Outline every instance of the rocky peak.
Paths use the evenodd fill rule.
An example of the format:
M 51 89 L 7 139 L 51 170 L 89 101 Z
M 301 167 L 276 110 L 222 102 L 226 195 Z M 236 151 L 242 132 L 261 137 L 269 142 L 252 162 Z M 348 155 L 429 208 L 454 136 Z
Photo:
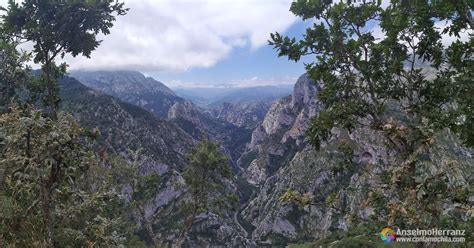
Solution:
M 141 107 L 161 117 L 166 117 L 169 109 L 174 103 L 183 101 L 185 100 L 179 97 L 170 89 L 162 83 L 135 71 L 74 71 L 69 74 L 85 85 L 98 91 L 118 98 L 124 101 Z
M 147 77 L 141 73 L 136 71 L 92 71 L 88 72 L 82 71 L 74 71 L 69 74 L 74 77 L 86 85 L 102 91 L 107 94 L 114 93 L 141 93 L 143 92 L 154 93 L 158 92 L 172 96 L 177 96 L 174 92 L 161 82 L 157 81 L 150 77 Z
M 313 103 L 316 97 L 317 90 L 315 82 L 310 78 L 308 74 L 302 74 L 304 75 L 300 76 L 295 85 L 294 88 L 292 95 L 291 106 L 294 110 L 296 110 Z
M 319 112 L 320 104 L 316 97 L 317 87 L 313 80 L 311 80 L 307 74 L 303 74 L 296 82 L 292 95 L 281 99 L 273 104 L 261 124 L 253 131 L 251 140 L 247 147 L 246 151 L 240 158 L 238 163 L 240 167 L 246 169 L 246 176 L 251 184 L 258 184 L 262 183 L 284 164 L 282 163 L 293 157 L 296 152 L 305 146 L 304 135 L 309 125 L 311 119 Z
M 311 118 L 316 115 L 320 108 L 316 97 L 317 91 L 317 87 L 313 80 L 309 78 L 308 74 L 303 74 L 297 81 L 294 87 L 294 90 L 291 96 L 283 98 L 273 104 L 262 122 L 262 127 L 256 129 L 255 132 L 260 132 L 264 131 L 266 135 L 270 135 L 278 133 L 285 133 L 285 137 L 291 137 L 296 140 L 304 134 Z M 262 138 L 260 134 L 256 134 L 253 136 Z M 251 144 L 256 144 L 255 140 L 251 140 Z

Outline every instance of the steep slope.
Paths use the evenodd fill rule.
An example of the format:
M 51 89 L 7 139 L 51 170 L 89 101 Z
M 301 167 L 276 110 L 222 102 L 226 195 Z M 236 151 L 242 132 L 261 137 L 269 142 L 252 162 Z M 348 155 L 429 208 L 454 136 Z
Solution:
M 172 91 L 163 84 L 151 78 L 148 78 L 138 72 L 130 71 L 74 71 L 69 74 L 76 78 L 81 82 L 90 87 L 96 90 L 116 97 L 123 101 L 140 107 L 151 112 L 181 128 L 195 139 L 200 139 L 204 135 L 212 139 L 222 143 L 230 158 L 233 165 L 235 165 L 235 161 L 243 150 L 245 144 L 250 137 L 251 131 L 234 125 L 225 121 L 213 117 L 205 111 L 191 102 L 179 97 Z
M 168 120 L 174 123 L 197 139 L 203 136 L 203 135 L 220 142 L 231 160 L 235 170 L 238 171 L 238 169 L 235 165 L 235 162 L 243 151 L 246 143 L 250 140 L 252 130 L 243 127 L 239 127 L 228 122 L 214 118 L 203 109 L 196 106 L 190 101 L 184 101 L 186 102 L 175 103 L 170 109 L 168 116 Z
M 188 134 L 175 125 L 157 118 L 152 114 L 138 107 L 91 89 L 83 85 L 74 79 L 69 77 L 64 77 L 61 81 L 61 95 L 63 100 L 61 104 L 62 109 L 72 113 L 77 117 L 80 123 L 86 127 L 98 129 L 101 133 L 101 139 L 109 148 L 119 152 L 125 152 L 126 149 L 136 150 L 141 149 L 153 159 L 159 162 L 182 167 L 184 166 L 183 157 L 195 141 Z
M 320 239 L 338 231 L 359 230 L 355 235 L 361 235 L 376 232 L 388 224 L 387 216 L 391 213 L 386 204 L 390 202 L 397 203 L 396 196 L 390 192 L 392 182 L 389 178 L 387 164 L 399 165 L 399 157 L 387 147 L 388 141 L 378 133 L 360 128 L 349 135 L 343 131 L 320 151 L 315 151 L 310 145 L 298 152 L 272 176 L 265 179 L 257 195 L 242 212 L 243 218 L 255 227 L 251 238 L 261 244 L 283 245 L 292 242 Z M 433 162 L 431 170 L 436 171 L 445 171 L 449 174 L 450 182 L 466 190 L 473 182 L 472 165 L 474 161 L 471 151 L 458 145 L 459 141 L 448 133 L 443 133 L 438 136 L 438 141 L 430 147 L 430 156 L 423 159 Z M 448 220 L 448 214 L 466 220 L 469 215 L 464 206 L 474 204 L 473 200 L 467 198 L 459 201 L 447 201 L 443 202 L 444 218 Z M 282 200 L 283 195 L 299 195 L 308 201 L 304 206 Z M 349 165 L 340 144 L 348 144 L 354 151 L 347 155 L 353 159 Z M 446 164 L 454 160 L 462 168 L 459 170 L 446 170 Z
M 195 143 L 195 139 L 175 124 L 158 118 L 153 114 L 136 106 L 88 88 L 72 78 L 64 77 L 60 84 L 62 100 L 61 109 L 72 113 L 84 127 L 101 131 L 101 135 L 96 145 L 98 152 L 105 156 L 109 154 L 119 154 L 127 160 L 132 161 L 138 166 L 140 175 L 147 175 L 153 172 L 159 173 L 161 179 L 160 186 L 154 198 L 145 204 L 145 217 L 151 222 L 159 240 L 165 243 L 171 243 L 181 231 L 180 223 L 185 219 L 181 211 L 182 201 L 187 199 L 186 186 L 181 174 L 187 165 L 185 158 L 186 154 Z M 190 232 L 191 243 L 198 246 L 209 244 L 247 243 L 244 232 L 234 220 L 234 212 L 230 210 L 220 210 L 220 211 L 204 213 L 199 215 Z M 226 182 L 224 193 L 235 192 L 233 179 Z M 122 189 L 123 194 L 130 196 L 132 188 L 128 186 Z M 130 213 L 136 217 L 139 213 Z M 144 233 L 142 237 L 148 237 Z
M 268 111 L 272 103 L 269 101 L 264 101 L 260 102 L 245 102 L 233 103 L 225 102 L 220 105 L 211 108 L 206 111 L 215 118 L 226 122 L 231 123 L 238 127 L 242 127 L 254 129 L 258 124 L 260 124 Z
M 245 152 L 239 160 L 239 166 L 245 168 L 244 177 L 258 188 L 239 216 L 250 226 L 251 238 L 259 245 L 283 246 L 290 242 L 298 242 L 323 238 L 337 231 L 348 231 L 355 227 L 362 228 L 362 233 L 387 225 L 387 203 L 395 200 L 395 195 L 389 191 L 392 183 L 389 176 L 391 165 L 398 165 L 402 163 L 384 135 L 367 128 L 359 128 L 350 133 L 335 129 L 336 136 L 323 145 L 322 149 L 317 151 L 304 140 L 304 134 L 309 124 L 311 117 L 317 115 L 322 107 L 317 101 L 316 94 L 319 86 L 303 74 L 296 84 L 292 95 L 274 103 L 262 122 L 252 134 L 252 139 Z M 443 171 L 449 175 L 448 180 L 464 190 L 469 188 L 473 181 L 473 151 L 463 147 L 455 137 L 447 131 L 438 134 L 428 153 L 416 162 L 423 166 L 429 160 L 431 173 Z M 464 203 L 447 201 L 443 203 L 444 213 L 459 216 L 469 216 L 463 204 L 473 204 L 473 199 L 464 197 Z M 460 170 L 448 169 L 447 164 L 454 160 L 460 166 Z M 289 202 L 283 199 L 297 197 L 303 203 Z M 393 115 L 398 115 L 397 108 L 387 110 Z
M 75 78 L 85 85 L 89 87 L 109 95 L 114 96 L 124 101 L 141 107 L 162 117 L 166 117 L 169 109 L 174 103 L 185 101 L 180 97 L 178 97 L 175 93 L 162 83 L 135 71 L 71 71 L 70 76 Z
M 301 149 L 306 145 L 304 141 L 304 131 L 307 127 L 311 118 L 316 115 L 320 107 L 316 97 L 317 88 L 313 81 L 305 74 L 299 78 L 294 87 L 292 95 L 281 99 L 273 104 L 260 125 L 253 131 L 251 140 L 238 162 L 239 166 L 246 169 L 245 175 L 249 182 L 256 185 L 263 183 L 266 178 L 274 174 L 282 164 L 289 162 L 296 152 Z

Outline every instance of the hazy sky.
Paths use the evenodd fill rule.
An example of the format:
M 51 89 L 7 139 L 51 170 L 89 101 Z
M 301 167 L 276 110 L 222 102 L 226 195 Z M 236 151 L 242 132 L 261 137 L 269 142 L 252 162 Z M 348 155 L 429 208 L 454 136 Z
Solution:
M 284 57 L 278 58 L 275 51 L 267 43 L 270 33 L 276 31 L 292 36 L 301 37 L 301 33 L 311 24 L 302 22 L 288 11 L 292 0 L 125 0 L 126 7 L 131 8 L 127 15 L 118 17 L 110 35 L 102 37 L 103 41 L 100 47 L 92 53 L 92 59 L 81 57 L 72 58 L 67 56 L 66 61 L 72 70 L 138 70 L 159 80 L 170 86 L 243 86 L 293 83 L 304 71 L 304 64 L 291 62 Z M 4 4 L 8 0 L 0 0 L 0 4 Z M 380 29 L 374 30 L 382 35 Z

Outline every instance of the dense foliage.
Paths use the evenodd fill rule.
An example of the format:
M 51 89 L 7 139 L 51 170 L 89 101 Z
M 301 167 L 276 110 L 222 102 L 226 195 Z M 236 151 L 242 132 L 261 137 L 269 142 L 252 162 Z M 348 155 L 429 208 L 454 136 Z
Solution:
M 125 244 L 131 240 L 133 229 L 128 222 L 128 216 L 124 213 L 123 202 L 108 178 L 113 174 L 103 170 L 103 165 L 93 147 L 98 133 L 82 128 L 71 115 L 57 110 L 58 95 L 57 80 L 65 71 L 66 65 L 55 66 L 55 58 L 69 53 L 74 56 L 81 54 L 87 56 L 101 43 L 95 39 L 98 33 L 107 34 L 115 18 L 114 14 L 120 15 L 124 14 L 123 4 L 112 1 L 23 1 L 19 3 L 10 1 L 1 20 L 0 55 L 1 62 L 0 81 L 1 98 L 0 107 L 0 246 L 41 247 L 56 247 L 66 244 L 77 247 L 118 246 Z M 35 43 L 32 53 L 35 62 L 43 64 L 42 73 L 39 78 L 32 75 L 25 64 L 30 58 L 29 54 L 16 50 L 17 42 L 28 41 Z M 49 110 L 39 109 L 37 103 L 43 95 L 48 95 L 47 104 Z
M 24 84 L 27 79 L 27 69 L 28 69 L 24 63 L 29 59 L 28 54 L 18 52 L 13 41 L 7 37 L 0 37 L 0 106 L 0 114 L 6 111 L 10 105 L 12 99 L 16 94 L 15 90 Z
M 188 234 L 194 222 L 196 216 L 201 212 L 208 212 L 214 207 L 218 206 L 219 196 L 223 190 L 223 180 L 230 178 L 232 173 L 228 163 L 227 157 L 219 151 L 219 145 L 215 142 L 207 140 L 203 140 L 188 154 L 188 160 L 189 164 L 184 173 L 183 177 L 187 185 L 190 198 L 184 205 L 184 212 L 187 216 L 185 221 L 179 238 L 176 243 L 178 247 L 182 245 Z
M 88 135 L 75 121 L 69 114 L 60 113 L 56 121 L 42 117 L 41 112 L 31 107 L 23 110 L 13 105 L 10 112 L 0 116 L 0 138 L 2 142 L 2 150 L 0 166 L 5 175 L 1 193 L 4 202 L 0 219 L 2 229 L 0 235 L 6 244 L 24 246 L 34 245 L 39 246 L 53 246 L 66 243 L 80 246 L 99 245 L 110 245 L 115 246 L 124 242 L 127 232 L 120 230 L 124 224 L 120 217 L 106 212 L 115 204 L 119 204 L 117 195 L 111 186 L 94 179 L 95 168 L 99 166 L 99 161 L 89 146 Z
M 19 3 L 9 0 L 6 14 L 2 16 L 2 32 L 21 41 L 33 42 L 34 46 L 32 52 L 34 62 L 42 64 L 42 72 L 43 82 L 47 90 L 47 98 L 46 102 L 50 109 L 51 117 L 55 118 L 58 107 L 59 97 L 58 93 L 57 80 L 66 71 L 66 64 L 56 65 L 55 61 L 59 56 L 63 58 L 67 53 L 73 56 L 81 55 L 89 57 L 92 51 L 96 49 L 100 43 L 96 36 L 101 33 L 105 35 L 109 34 L 117 15 L 124 15 L 127 11 L 122 3 L 112 0 L 90 0 L 86 1 L 68 0 L 63 1 L 49 0 L 38 1 L 34 0 L 26 0 Z
M 314 24 L 306 30 L 301 41 L 276 33 L 272 34 L 270 44 L 278 50 L 280 56 L 286 56 L 291 60 L 299 61 L 303 56 L 314 56 L 315 61 L 306 65 L 306 69 L 311 78 L 318 82 L 320 89 L 318 96 L 324 108 L 313 120 L 307 136 L 317 149 L 323 148 L 327 142 L 336 137 L 336 129 L 352 131 L 362 128 L 370 128 L 386 137 L 387 145 L 398 157 L 395 163 L 378 165 L 388 177 L 382 189 L 372 189 L 367 203 L 382 202 L 386 211 L 386 224 L 408 227 L 425 228 L 440 226 L 448 218 L 452 224 L 469 221 L 472 208 L 465 197 L 457 198 L 456 194 L 466 195 L 471 189 L 461 176 L 466 169 L 459 165 L 463 163 L 446 157 L 435 157 L 432 152 L 435 146 L 451 133 L 456 133 L 466 146 L 474 146 L 474 138 L 472 130 L 474 117 L 473 57 L 472 2 L 466 1 L 404 1 L 392 0 L 386 7 L 379 1 L 368 1 L 356 5 L 346 1 L 316 0 L 297 0 L 291 4 L 291 12 L 305 20 L 314 20 Z M 288 192 L 282 198 L 294 198 L 295 193 Z M 382 35 L 375 35 L 379 27 Z M 380 196 L 378 202 L 375 196 Z

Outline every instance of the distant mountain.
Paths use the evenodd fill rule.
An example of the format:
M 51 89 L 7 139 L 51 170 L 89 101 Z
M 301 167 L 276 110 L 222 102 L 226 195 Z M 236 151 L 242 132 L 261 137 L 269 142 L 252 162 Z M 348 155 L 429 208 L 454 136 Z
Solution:
M 181 168 L 185 166 L 184 156 L 187 152 L 194 142 L 193 138 L 177 126 L 169 122 L 156 117 L 155 115 L 141 108 L 87 87 L 71 77 L 63 77 L 60 82 L 61 105 L 61 109 L 71 113 L 78 119 L 82 126 L 92 129 L 98 129 L 101 134 L 99 142 L 103 149 L 116 153 L 126 154 L 128 149 L 135 150 L 142 150 L 144 158 L 148 163 L 155 164 L 166 164 L 172 167 Z
M 208 107 L 213 108 L 225 102 L 231 103 L 248 102 L 264 102 L 272 101 L 284 96 L 291 94 L 293 85 L 281 85 L 279 86 L 260 86 L 240 88 L 178 88 L 174 89 L 177 95 L 192 101 L 195 104 L 202 107 Z
M 177 88 L 173 89 L 176 94 L 181 97 L 190 100 L 195 104 L 199 106 L 204 107 L 210 104 L 216 100 L 229 93 L 236 90 L 235 88 L 209 88 Z
M 198 88 L 176 89 L 178 95 L 190 100 L 195 104 L 199 106 L 213 117 L 221 121 L 227 122 L 239 127 L 254 129 L 260 123 L 270 107 L 272 102 L 284 96 L 291 94 L 293 85 L 283 85 L 281 86 L 260 86 L 244 88 Z
M 185 100 L 178 96 L 170 89 L 162 83 L 135 71 L 71 71 L 70 76 L 75 78 L 85 85 L 89 87 L 109 95 L 114 96 L 124 101 L 141 107 L 162 117 L 166 117 L 171 106 L 178 102 L 182 102 Z
M 218 98 L 211 103 L 211 105 L 215 106 L 225 102 L 231 103 L 250 102 L 270 102 L 285 96 L 290 95 L 293 89 L 293 85 L 284 85 L 282 86 L 260 86 L 236 89 Z

